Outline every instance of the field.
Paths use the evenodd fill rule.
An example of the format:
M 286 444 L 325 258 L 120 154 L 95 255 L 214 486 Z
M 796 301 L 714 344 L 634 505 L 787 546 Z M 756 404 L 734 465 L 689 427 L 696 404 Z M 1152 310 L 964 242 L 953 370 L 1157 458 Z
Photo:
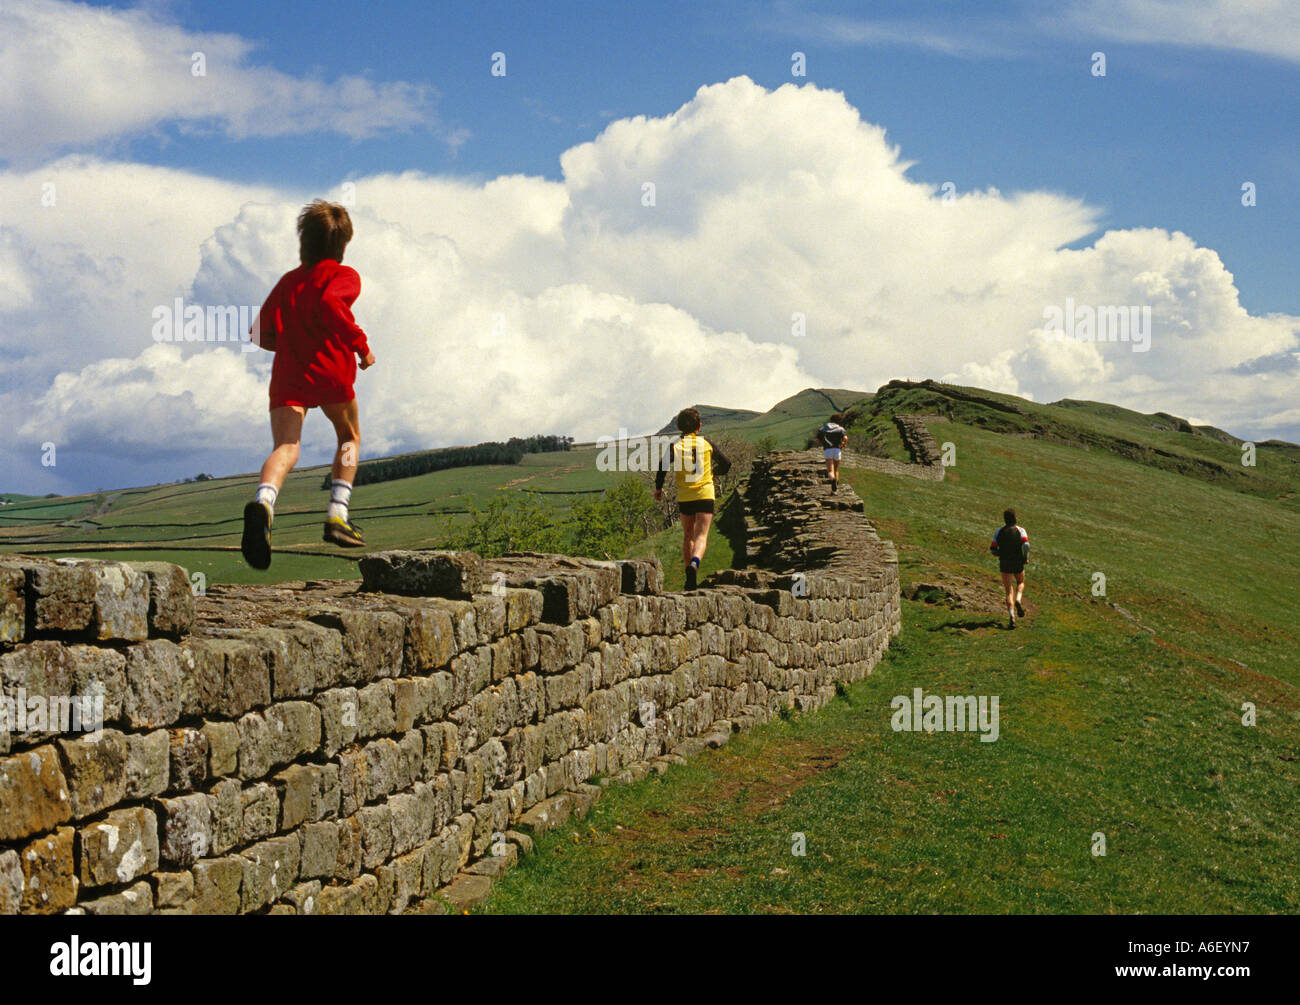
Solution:
M 949 417 L 929 427 L 957 460 L 940 483 L 845 468 L 878 531 L 898 545 L 905 593 L 902 633 L 875 672 L 816 715 L 789 715 L 661 776 L 609 790 L 587 817 L 552 833 L 493 890 L 486 912 L 1063 912 L 1242 913 L 1300 911 L 1300 813 L 1295 800 L 1300 770 L 1300 453 L 1288 444 L 1259 444 L 1255 467 L 1241 464 L 1246 444 L 1220 431 L 1086 401 L 1041 405 L 965 388 L 977 400 L 915 386 L 876 393 L 804 391 L 762 415 L 722 409 L 705 410 L 706 430 L 794 448 L 834 409 L 858 403 L 855 431 L 878 430 L 887 454 L 902 450 L 889 418 L 894 409 Z M 167 559 L 226 583 L 356 576 L 353 560 L 319 542 L 322 468 L 295 473 L 277 510 L 275 563 L 266 575 L 247 571 L 237 554 L 239 513 L 256 480 L 252 475 L 62 499 L 21 498 L 0 510 L 0 548 L 9 551 Z M 532 493 L 557 514 L 614 483 L 590 449 L 527 456 L 521 465 L 456 469 L 357 489 L 354 511 L 373 548 L 438 546 L 468 513 L 503 493 Z M 998 696 L 1000 723 L 996 743 L 971 732 L 894 731 L 891 700 L 919 688 L 927 694 Z M 1032 537 L 1027 616 L 1013 633 L 1005 627 L 986 544 L 1009 504 Z M 681 588 L 680 534 L 674 527 L 633 545 L 631 554 L 660 556 L 669 590 Z M 735 545 L 720 528 L 711 541 L 703 573 L 732 564 Z
M 1294 795 L 1300 779 L 1300 519 L 1293 507 L 1098 451 L 938 422 L 932 431 L 956 448 L 957 462 L 942 484 L 847 470 L 881 533 L 898 543 L 904 584 L 932 584 L 988 602 L 963 606 L 905 600 L 902 634 L 876 672 L 822 712 L 772 723 L 659 778 L 609 790 L 585 820 L 542 838 L 535 853 L 505 877 L 484 909 L 491 912 L 1287 912 L 1300 911 L 1300 883 L 1294 869 L 1300 826 Z M 974 733 L 894 732 L 890 699 L 919 687 L 927 693 L 1000 696 L 1000 737 L 986 744 Z M 1010 502 L 1031 534 L 1030 615 L 1014 633 L 1005 630 L 992 593 L 987 541 Z M 1257 724 L 1243 725 L 1244 703 L 1257 707 Z M 1093 596 L 1095 573 L 1105 574 L 1105 597 Z M 791 853 L 803 834 L 806 854 Z
M 356 555 L 321 542 L 321 523 L 329 494 L 319 486 L 328 468 L 317 466 L 293 471 L 283 488 L 276 508 L 274 564 L 263 574 L 247 568 L 238 552 L 243 507 L 256 490 L 257 474 L 236 475 L 200 482 L 125 489 L 73 497 L 44 498 L 9 496 L 17 501 L 0 509 L 0 551 L 89 558 L 169 561 L 204 575 L 207 583 L 246 583 L 357 577 Z M 565 452 L 526 454 L 519 465 L 492 465 L 458 468 L 356 488 L 350 512 L 365 534 L 368 549 L 445 547 L 453 531 L 502 492 L 540 502 L 562 519 L 576 499 L 588 498 L 612 486 L 621 475 L 597 469 L 598 449 L 590 444 Z M 782 401 L 766 414 L 701 406 L 709 435 L 726 434 L 756 440 L 770 435 L 779 447 L 801 447 L 830 409 L 867 396 L 860 392 L 809 389 Z M 716 549 L 705 569 L 723 568 L 731 554 Z M 683 574 L 676 568 L 671 574 L 679 585 Z
M 321 542 L 321 525 L 329 494 L 320 487 L 325 467 L 296 470 L 286 483 L 277 506 L 274 533 L 276 552 L 272 567 L 263 574 L 247 568 L 238 552 L 243 507 L 256 489 L 257 475 L 240 475 L 203 482 L 110 493 L 111 505 L 97 516 L 94 497 L 29 501 L 0 511 L 0 550 L 59 556 L 171 561 L 205 575 L 207 582 L 244 583 L 358 577 L 354 554 Z M 547 505 L 564 508 L 572 498 L 610 486 L 616 476 L 595 470 L 595 450 L 528 454 L 520 464 L 458 468 L 356 488 L 351 513 L 365 532 L 368 549 L 440 547 L 456 523 L 465 521 L 470 508 L 483 508 L 498 491 L 533 492 Z

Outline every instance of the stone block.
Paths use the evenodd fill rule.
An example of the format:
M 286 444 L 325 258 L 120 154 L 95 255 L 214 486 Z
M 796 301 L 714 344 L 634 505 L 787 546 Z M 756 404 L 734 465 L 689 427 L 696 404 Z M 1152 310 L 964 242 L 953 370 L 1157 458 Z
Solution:
M 233 774 L 237 771 L 240 740 L 238 728 L 233 722 L 218 721 L 220 722 L 205 722 L 201 728 L 207 742 L 209 777 L 218 778 Z
M 375 680 L 399 676 L 402 672 L 405 622 L 401 616 L 391 611 L 338 608 L 312 616 L 310 622 L 341 634 L 341 652 L 339 657 L 337 683 L 348 684 L 364 684 Z
M 70 796 L 70 786 L 61 766 L 58 754 L 53 745 L 48 745 L 0 759 L 0 841 L 15 841 L 49 830 L 73 817 L 75 811 L 90 801 L 92 795 L 88 790 L 74 806 Z
M 148 580 L 144 575 L 121 563 L 62 559 L 56 560 L 23 558 L 6 562 L 11 568 L 15 562 L 25 570 L 24 588 L 32 629 L 37 633 L 49 632 L 85 634 L 99 641 L 140 641 L 148 638 Z
M 188 572 L 180 566 L 163 562 L 126 562 L 127 566 L 144 575 L 148 582 L 148 599 L 147 622 L 150 635 L 154 637 L 165 636 L 178 639 L 191 631 L 195 615 L 195 605 L 192 587 Z
M 220 858 L 208 859 L 195 863 L 192 869 L 194 880 L 194 898 L 191 904 L 191 913 L 207 915 L 233 915 L 239 913 L 241 904 L 240 892 L 246 863 L 237 856 L 226 856 Z
M 127 883 L 158 868 L 159 852 L 157 816 L 144 806 L 111 811 L 103 821 L 83 826 L 78 832 L 80 873 L 81 884 L 86 888 Z
M 280 809 L 279 797 L 275 787 L 267 783 L 257 783 L 241 791 L 240 795 L 242 807 L 241 842 L 246 843 L 257 841 L 275 834 L 278 828 Z
M 244 863 L 240 892 L 240 909 L 242 914 L 255 911 L 279 899 L 297 882 L 299 874 L 299 840 L 293 834 L 262 841 L 245 849 L 236 856 Z
M 13 559 L 0 559 L 0 645 L 10 645 L 23 641 L 26 630 L 26 574 L 24 568 Z M 0 913 L 4 912 L 0 905 Z
M 212 845 L 212 815 L 208 796 L 196 793 L 177 797 L 158 800 L 161 834 L 159 854 L 160 861 L 168 865 L 181 867 L 190 866 L 208 854 Z
M 438 895 L 445 900 L 449 907 L 457 913 L 466 913 L 479 906 L 487 900 L 491 892 L 491 880 L 488 876 L 460 873 L 447 886 L 438 891 Z
M 97 738 L 58 741 L 65 769 L 72 817 L 79 819 L 116 805 L 126 797 L 126 784 L 127 741 L 123 733 L 113 730 L 106 730 Z
M 147 915 L 152 913 L 154 905 L 152 888 L 148 882 L 143 880 L 126 889 L 98 898 L 82 902 L 79 906 L 87 915 Z
M 418 596 L 467 597 L 481 589 L 484 579 L 483 563 L 478 555 L 472 552 L 395 550 L 364 555 L 359 562 L 364 590 L 368 591 Z
M 201 786 L 209 778 L 209 746 L 206 732 L 188 727 L 169 730 L 169 753 L 170 775 L 169 790 L 179 792 L 189 792 Z
M 75 905 L 79 884 L 74 867 L 75 830 L 71 827 L 61 827 L 54 832 L 35 839 L 18 850 L 23 879 L 23 893 L 20 908 L 21 914 L 51 914 L 63 911 Z
M 143 798 L 163 793 L 168 787 L 170 776 L 170 735 L 167 730 L 160 729 L 146 734 L 131 733 L 125 736 L 126 757 L 125 766 L 125 799 Z
M 0 916 L 19 914 L 24 890 L 24 880 L 18 852 L 12 849 L 0 851 Z
M 316 878 L 327 880 L 335 875 L 339 853 L 339 826 L 331 820 L 317 823 L 309 823 L 300 828 L 297 833 L 300 843 L 300 877 L 306 879 Z
M 212 818 L 212 842 L 211 853 L 221 856 L 242 842 L 244 825 L 244 802 L 240 783 L 234 779 L 224 779 L 211 787 L 207 794 Z
M 195 889 L 194 874 L 189 871 L 179 871 L 177 872 L 155 872 L 151 877 L 154 887 L 154 902 L 158 909 L 186 907 L 194 898 Z
M 150 729 L 172 725 L 181 717 L 186 668 L 181 649 L 176 643 L 163 639 L 156 639 L 127 648 L 125 673 L 127 685 L 123 712 L 131 726 L 138 729 Z

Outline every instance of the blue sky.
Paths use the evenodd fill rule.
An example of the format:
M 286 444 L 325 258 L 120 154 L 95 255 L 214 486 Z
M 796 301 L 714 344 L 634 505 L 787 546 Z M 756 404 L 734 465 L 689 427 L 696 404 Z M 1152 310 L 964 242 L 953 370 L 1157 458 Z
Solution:
M 1063 4 L 990 2 L 756 3 L 665 3 L 650 7 L 584 2 L 314 4 L 307 19 L 293 5 L 235 1 L 221 4 L 177 3 L 160 7 L 189 29 L 235 33 L 257 43 L 253 59 L 298 76 L 364 74 L 378 81 L 406 81 L 428 88 L 435 123 L 359 141 L 331 134 L 193 143 L 168 130 L 129 143 L 131 156 L 248 181 L 330 187 L 342 177 L 407 168 L 484 178 L 518 172 L 558 179 L 561 152 L 596 135 L 612 117 L 670 114 L 704 85 L 744 74 L 769 89 L 791 81 L 791 52 L 807 53 L 807 80 L 842 92 L 867 120 L 884 126 L 919 180 L 971 189 L 1059 191 L 1103 208 L 1103 226 L 1178 228 L 1221 254 L 1251 312 L 1300 312 L 1300 130 L 1300 70 L 1295 62 L 1256 53 L 1185 45 L 1128 43 L 1069 24 Z M 889 25 L 889 39 L 861 41 L 868 25 Z M 506 53 L 506 77 L 490 75 L 491 53 Z M 1106 78 L 1089 73 L 1095 50 L 1107 55 Z M 1241 184 L 1257 185 L 1257 206 L 1241 206 Z
M 346 256 L 364 282 L 355 310 L 380 361 L 358 380 L 366 456 L 538 432 L 594 437 L 656 428 L 685 403 L 763 409 L 806 386 L 876 387 L 894 377 L 934 377 L 1046 400 L 1089 398 L 1214 424 L 1243 437 L 1300 440 L 1300 211 L 1300 6 L 1289 0 L 1066 0 L 1050 2 L 498 3 L 209 3 L 151 0 L 132 6 L 56 0 L 6 0 L 0 12 L 0 414 L 5 491 L 64 492 L 255 469 L 264 454 L 268 356 L 218 344 L 161 342 L 150 321 L 160 304 L 254 305 L 295 261 L 294 216 L 308 198 L 350 200 L 357 235 Z M 1063 304 L 1151 306 L 1149 345 L 1058 340 L 1044 320 Z M 328 431 L 308 422 L 303 462 L 329 458 Z M 57 468 L 39 462 L 47 443 L 60 446 Z M 192 52 L 204 52 L 206 74 L 191 73 Z M 792 75 L 793 53 L 804 53 L 806 76 Z M 1256 206 L 1242 205 L 1242 184 L 1254 185 Z

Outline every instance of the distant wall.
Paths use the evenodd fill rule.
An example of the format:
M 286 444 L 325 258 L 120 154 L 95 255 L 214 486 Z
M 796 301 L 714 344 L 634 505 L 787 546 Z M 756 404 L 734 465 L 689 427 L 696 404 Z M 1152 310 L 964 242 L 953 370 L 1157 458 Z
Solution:
M 439 892 L 454 905 L 474 903 L 537 834 L 588 808 L 606 783 L 639 779 L 788 708 L 818 709 L 835 695 L 835 684 L 867 675 L 900 627 L 897 562 L 892 546 L 876 537 L 850 487 L 831 497 L 814 458 L 803 452 L 760 459 L 742 493 L 746 508 L 745 567 L 719 573 L 697 592 L 664 594 L 657 561 L 600 562 L 531 554 L 486 561 L 470 553 L 390 552 L 362 560 L 363 581 L 220 587 L 194 599 L 184 570 L 166 564 L 66 563 L 16 556 L 0 559 L 0 683 L 6 698 L 49 710 L 64 696 L 102 698 L 105 726 L 98 736 L 9 719 L 0 735 L 0 913 L 402 913 Z
M 917 463 L 905 463 L 891 459 L 861 454 L 850 450 L 845 450 L 842 455 L 844 466 L 853 467 L 876 471 L 883 474 L 900 475 L 921 480 L 938 481 L 945 480 L 946 468 L 941 464 L 925 465 Z

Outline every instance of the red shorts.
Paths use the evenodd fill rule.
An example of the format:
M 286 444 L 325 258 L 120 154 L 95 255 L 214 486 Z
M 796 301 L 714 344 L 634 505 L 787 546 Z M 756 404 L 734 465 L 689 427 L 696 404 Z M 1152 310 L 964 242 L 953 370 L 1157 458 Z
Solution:
M 345 404 L 355 400 L 355 392 L 351 393 L 348 397 L 331 401 L 321 401 L 312 396 L 305 395 L 300 392 L 281 393 L 279 398 L 272 396 L 270 403 L 270 409 L 282 407 L 301 407 L 307 409 L 333 404 Z

